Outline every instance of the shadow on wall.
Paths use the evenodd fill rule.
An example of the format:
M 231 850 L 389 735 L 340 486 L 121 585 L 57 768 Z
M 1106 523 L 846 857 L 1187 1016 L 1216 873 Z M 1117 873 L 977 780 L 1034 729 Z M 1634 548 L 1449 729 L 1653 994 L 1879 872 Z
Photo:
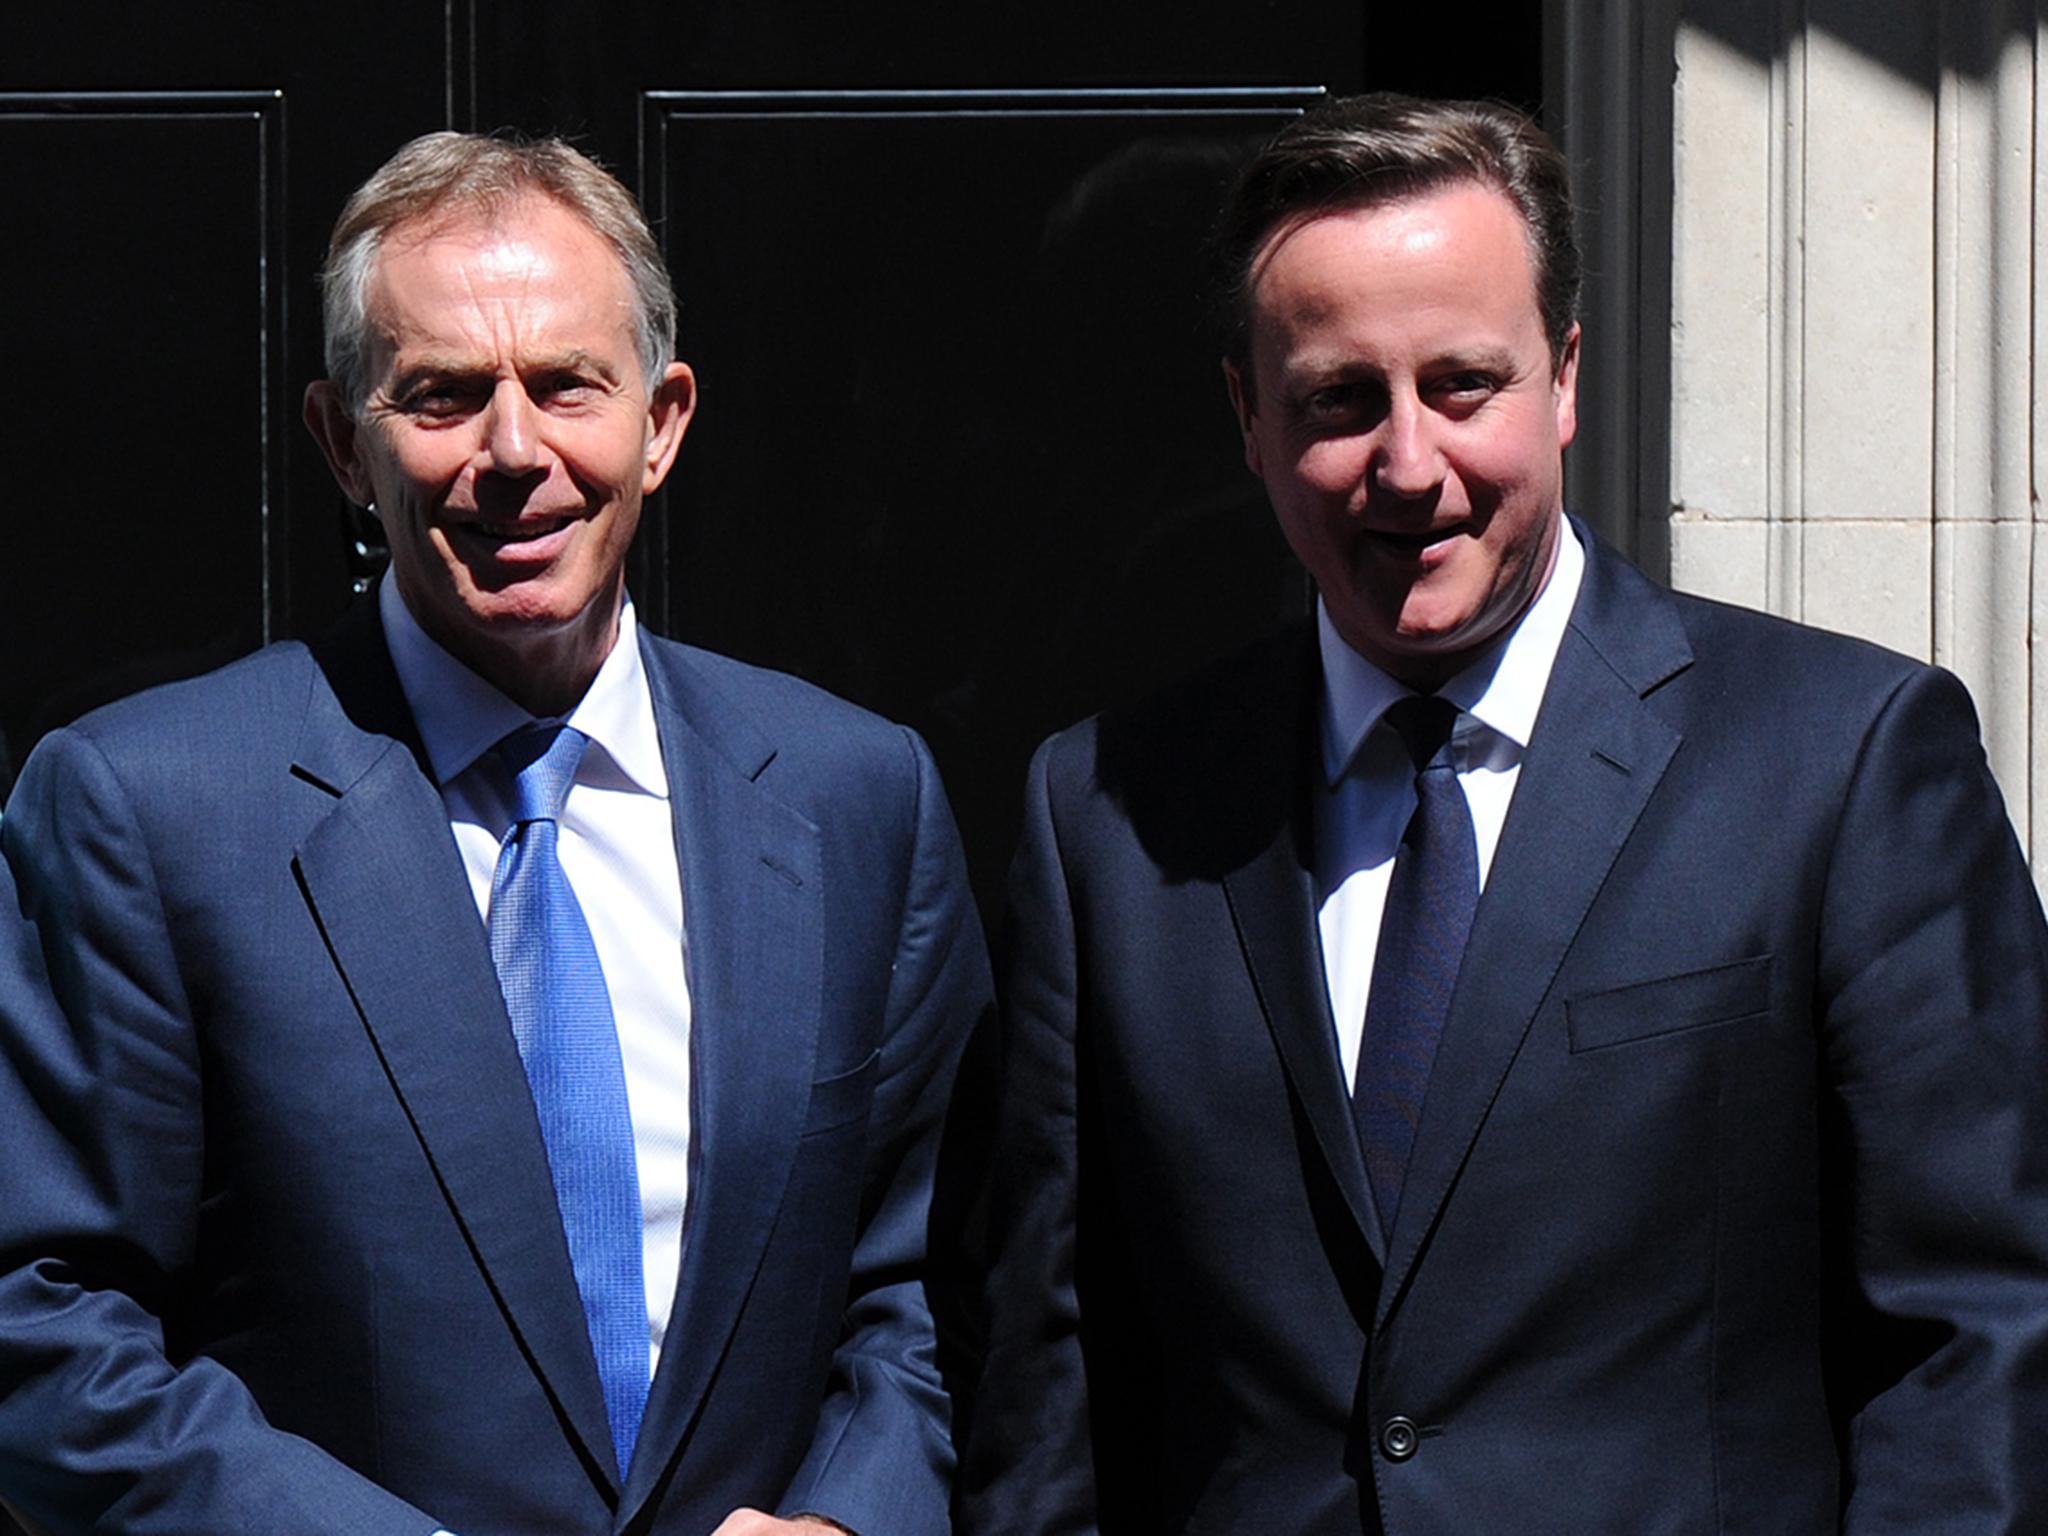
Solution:
M 1817 29 L 1907 81 L 1933 93 L 1945 68 L 1979 80 L 1994 74 L 2005 51 L 2017 41 L 2031 42 L 2035 27 L 2034 7 L 2009 0 L 1961 0 L 1939 7 L 1917 0 L 1842 0 L 1799 7 L 1763 6 L 1752 0 L 1711 0 L 1680 6 L 1680 24 L 1700 30 L 1759 61 L 1779 57 L 1800 31 Z

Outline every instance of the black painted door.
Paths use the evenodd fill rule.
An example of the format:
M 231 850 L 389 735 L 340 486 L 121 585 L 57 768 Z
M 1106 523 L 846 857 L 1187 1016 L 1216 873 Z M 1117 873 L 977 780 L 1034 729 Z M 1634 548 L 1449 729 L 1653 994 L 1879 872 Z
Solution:
M 864 6 L 362 0 L 214 0 L 190 6 L 7 7 L 0 20 L 0 348 L 14 383 L 0 421 L 10 515 L 0 594 L 0 741 L 17 765 L 40 734 L 98 702 L 327 624 L 376 565 L 375 530 L 345 506 L 297 422 L 299 393 L 320 368 L 313 274 L 340 199 L 402 140 L 443 125 L 565 132 L 620 170 L 653 213 L 684 299 L 681 352 L 699 371 L 703 408 L 635 553 L 635 597 L 654 628 L 805 675 L 920 728 L 937 749 L 985 897 L 1006 859 L 1025 754 L 1044 731 L 1240 644 L 1302 608 L 1305 593 L 1242 466 L 1200 310 L 1197 246 L 1235 155 L 1318 94 L 1377 86 L 1538 102 L 1537 2 L 1485 27 L 1426 8 L 1288 0 L 1196 7 L 1174 0 L 981 6 L 886 0 Z

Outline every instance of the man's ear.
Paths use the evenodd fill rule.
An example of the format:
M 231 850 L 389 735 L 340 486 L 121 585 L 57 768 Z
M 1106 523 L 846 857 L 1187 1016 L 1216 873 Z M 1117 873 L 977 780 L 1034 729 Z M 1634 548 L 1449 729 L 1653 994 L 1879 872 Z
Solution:
M 306 426 L 319 445 L 336 480 L 345 495 L 357 505 L 368 506 L 376 499 L 358 444 L 358 425 L 335 385 L 326 379 L 310 383 L 304 396 L 302 416 Z
M 1231 405 L 1240 427 L 1247 467 L 1256 475 L 1263 478 L 1262 458 L 1250 423 L 1253 407 L 1248 398 L 1247 388 L 1238 366 L 1232 359 L 1225 358 L 1222 363 Z
M 1580 326 L 1573 324 L 1565 339 L 1554 377 L 1554 402 L 1556 433 L 1560 449 L 1569 446 L 1575 436 L 1577 423 L 1576 404 L 1576 388 L 1581 336 Z
M 649 402 L 649 428 L 646 448 L 643 495 L 652 495 L 666 478 L 696 408 L 697 396 L 694 373 L 687 364 L 675 360 L 668 365 Z

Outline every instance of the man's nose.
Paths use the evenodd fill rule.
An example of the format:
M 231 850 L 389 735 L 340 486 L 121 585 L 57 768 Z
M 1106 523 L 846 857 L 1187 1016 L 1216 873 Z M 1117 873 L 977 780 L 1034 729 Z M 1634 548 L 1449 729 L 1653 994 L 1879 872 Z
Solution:
M 501 379 L 495 386 L 485 416 L 484 454 L 487 460 L 485 468 L 507 476 L 525 476 L 540 468 L 543 453 L 537 409 L 518 379 Z
M 1392 495 L 1406 499 L 1422 498 L 1437 489 L 1445 476 L 1445 464 L 1431 414 L 1413 393 L 1393 399 L 1381 429 L 1379 442 L 1370 470 L 1376 487 Z

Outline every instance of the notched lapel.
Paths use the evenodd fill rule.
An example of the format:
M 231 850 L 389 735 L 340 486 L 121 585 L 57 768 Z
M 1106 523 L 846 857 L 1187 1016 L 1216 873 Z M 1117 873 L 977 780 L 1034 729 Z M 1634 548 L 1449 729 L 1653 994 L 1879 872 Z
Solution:
M 343 705 L 318 687 L 293 772 L 337 794 L 335 806 L 308 834 L 294 859 L 302 891 L 456 1218 L 512 1328 L 596 1481 L 616 1488 L 608 1423 L 537 1122 L 484 935 L 441 799 L 403 739 L 366 734 L 357 723 L 367 711 L 390 718 L 391 700 L 365 697 Z
M 657 1486 L 703 1405 L 768 1246 L 803 1130 L 823 1001 L 823 877 L 817 828 L 761 782 L 775 749 L 670 646 L 646 646 L 646 658 L 667 775 L 682 879 L 692 1022 L 693 1111 L 691 1180 L 676 1298 L 621 1510 L 628 1520 Z
M 1315 934 L 1315 885 L 1291 827 L 1255 860 L 1223 881 L 1246 962 L 1289 1081 L 1350 1212 L 1377 1260 L 1385 1262 L 1384 1241 L 1354 1128 L 1354 1116 L 1339 1066 L 1323 962 Z
M 1646 707 L 1643 696 L 1689 663 L 1690 652 L 1663 596 L 1582 530 L 1590 554 L 1584 587 L 1558 654 L 1474 924 L 1431 1075 L 1388 1254 L 1375 1327 L 1383 1327 L 1398 1300 L 1527 1032 L 1608 873 L 1681 742 L 1681 736 Z
M 1168 880 L 1214 880 L 1223 888 L 1246 966 L 1289 1082 L 1352 1218 L 1378 1258 L 1381 1240 L 1339 1064 L 1316 925 L 1305 761 L 1314 762 L 1318 667 L 1312 630 L 1294 628 L 1181 694 L 1168 694 L 1137 713 L 1106 717 L 1098 747 L 1097 773 L 1107 792 L 1126 806 L 1146 852 Z

